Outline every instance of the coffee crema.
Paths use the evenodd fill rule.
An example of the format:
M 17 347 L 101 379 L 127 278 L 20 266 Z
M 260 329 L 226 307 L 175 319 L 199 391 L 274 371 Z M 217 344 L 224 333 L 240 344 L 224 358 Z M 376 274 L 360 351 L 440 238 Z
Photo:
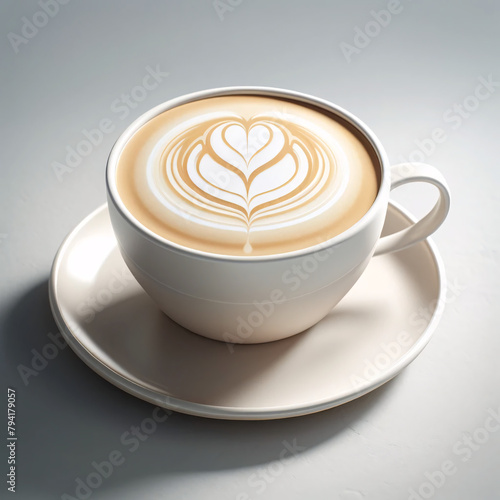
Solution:
M 144 124 L 128 141 L 119 156 L 116 177 L 119 196 L 133 217 L 156 234 L 172 242 L 194 249 L 216 254 L 244 256 L 270 255 L 288 252 L 316 245 L 341 233 L 356 223 L 371 208 L 378 191 L 378 165 L 356 132 L 332 114 L 284 99 L 249 95 L 238 95 L 208 98 L 184 104 L 165 111 Z

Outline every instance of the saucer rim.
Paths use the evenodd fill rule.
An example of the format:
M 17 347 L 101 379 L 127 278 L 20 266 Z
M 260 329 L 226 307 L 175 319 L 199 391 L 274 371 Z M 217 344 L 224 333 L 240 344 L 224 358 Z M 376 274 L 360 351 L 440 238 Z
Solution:
M 435 266 L 438 285 L 437 303 L 431 319 L 418 339 L 405 354 L 403 354 L 391 368 L 383 371 L 378 377 L 368 381 L 356 390 L 348 390 L 341 394 L 324 398 L 319 401 L 275 407 L 242 407 L 209 405 L 170 396 L 148 387 L 145 383 L 141 385 L 112 369 L 85 347 L 78 338 L 78 327 L 71 325 L 71 321 L 66 321 L 59 305 L 61 302 L 57 293 L 57 284 L 62 258 L 70 244 L 78 235 L 81 229 L 102 212 L 107 210 L 108 204 L 104 203 L 95 209 L 80 222 L 73 229 L 63 240 L 54 258 L 49 281 L 49 303 L 57 326 L 67 343 L 79 358 L 96 373 L 117 387 L 138 398 L 166 409 L 200 417 L 230 420 L 269 420 L 296 417 L 322 411 L 336 407 L 363 396 L 390 381 L 419 356 L 432 337 L 443 313 L 445 305 L 446 284 L 444 264 L 436 245 L 429 237 L 418 244 L 425 244 Z M 391 200 L 389 204 L 390 208 L 401 214 L 410 224 L 415 222 L 416 218 L 398 203 Z

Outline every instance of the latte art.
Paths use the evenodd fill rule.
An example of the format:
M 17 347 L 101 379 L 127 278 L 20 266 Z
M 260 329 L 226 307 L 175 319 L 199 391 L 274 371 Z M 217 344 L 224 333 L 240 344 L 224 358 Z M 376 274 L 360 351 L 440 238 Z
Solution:
M 148 166 L 148 177 L 152 190 L 160 201 L 168 202 L 180 209 L 177 202 L 178 196 L 197 209 L 204 208 L 203 217 L 197 217 L 199 223 L 209 226 L 222 217 L 228 218 L 228 230 L 237 230 L 243 226 L 248 234 L 244 249 L 247 253 L 252 251 L 249 234 L 254 226 L 261 220 L 260 228 L 271 226 L 275 228 L 297 222 L 297 211 L 307 205 L 306 216 L 311 218 L 314 204 L 317 210 L 321 210 L 324 204 L 334 203 L 336 197 L 348 176 L 337 171 L 332 150 L 300 126 L 291 124 L 285 127 L 272 117 L 255 117 L 249 120 L 236 116 L 228 116 L 197 125 L 169 140 L 165 147 L 161 144 L 153 151 Z M 317 200 L 327 184 L 331 186 L 328 200 Z M 177 210 L 182 217 L 193 219 L 195 210 L 185 211 Z
M 120 158 L 117 176 L 119 192 L 127 207 L 137 219 L 159 235 L 179 244 L 215 253 L 235 255 L 259 255 L 285 252 L 319 243 L 346 229 L 364 214 L 372 204 L 377 190 L 375 170 L 365 149 L 354 135 L 333 119 L 315 110 L 277 99 L 247 96 L 233 96 L 208 99 L 183 105 L 164 112 L 143 126 L 126 145 Z M 367 197 L 364 189 L 367 182 L 370 187 Z

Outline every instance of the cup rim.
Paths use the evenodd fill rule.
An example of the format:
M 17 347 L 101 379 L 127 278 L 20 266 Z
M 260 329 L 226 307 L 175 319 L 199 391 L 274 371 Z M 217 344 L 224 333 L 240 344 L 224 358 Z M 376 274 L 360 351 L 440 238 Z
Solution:
M 143 236 L 153 243 L 179 253 L 209 260 L 250 262 L 280 260 L 305 256 L 341 243 L 349 239 L 368 225 L 376 215 L 380 206 L 390 189 L 389 162 L 385 150 L 376 135 L 362 120 L 343 108 L 327 100 L 296 91 L 266 86 L 230 86 L 207 89 L 187 94 L 168 100 L 148 110 L 133 121 L 120 135 L 112 147 L 106 163 L 106 188 L 108 197 L 123 218 Z M 119 155 L 130 138 L 146 123 L 163 112 L 187 103 L 213 97 L 229 96 L 232 95 L 250 95 L 290 99 L 299 103 L 308 104 L 339 116 L 357 130 L 371 145 L 380 167 L 380 184 L 374 201 L 366 213 L 354 224 L 340 234 L 319 243 L 300 249 L 275 254 L 251 256 L 245 255 L 231 255 L 209 252 L 193 248 L 173 242 L 152 231 L 133 216 L 121 199 L 116 184 L 116 173 Z

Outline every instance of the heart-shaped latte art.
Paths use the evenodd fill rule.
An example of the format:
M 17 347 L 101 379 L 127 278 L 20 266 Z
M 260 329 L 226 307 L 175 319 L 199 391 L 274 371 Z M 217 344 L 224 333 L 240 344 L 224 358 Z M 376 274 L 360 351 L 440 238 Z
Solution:
M 272 217 L 287 218 L 298 207 L 302 207 L 313 200 L 332 177 L 335 169 L 335 159 L 330 148 L 314 134 L 297 124 L 280 122 L 277 118 L 260 116 L 249 120 L 231 116 L 226 118 L 220 118 L 191 127 L 171 140 L 163 151 L 160 163 L 163 181 L 166 190 L 173 190 L 187 202 L 208 212 L 242 221 L 250 232 L 253 223 Z

